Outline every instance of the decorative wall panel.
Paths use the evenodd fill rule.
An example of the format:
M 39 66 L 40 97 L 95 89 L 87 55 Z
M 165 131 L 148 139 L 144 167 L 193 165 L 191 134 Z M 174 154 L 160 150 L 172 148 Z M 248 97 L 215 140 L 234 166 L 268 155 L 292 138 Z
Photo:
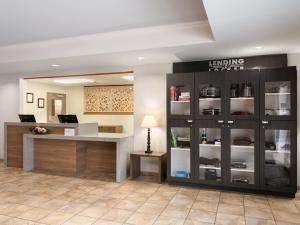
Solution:
M 87 114 L 133 114 L 133 108 L 134 104 L 133 97 L 133 85 L 123 85 L 121 86 L 88 86 L 84 87 L 84 113 Z

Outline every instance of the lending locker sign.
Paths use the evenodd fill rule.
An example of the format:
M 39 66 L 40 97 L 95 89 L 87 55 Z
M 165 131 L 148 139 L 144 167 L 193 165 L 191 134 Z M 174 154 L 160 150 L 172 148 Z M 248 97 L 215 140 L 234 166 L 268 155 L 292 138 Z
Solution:
M 227 59 L 215 60 L 210 60 L 209 63 L 209 71 L 215 71 L 232 70 L 242 70 L 244 69 L 245 59 L 243 58 L 235 58 L 231 59 Z

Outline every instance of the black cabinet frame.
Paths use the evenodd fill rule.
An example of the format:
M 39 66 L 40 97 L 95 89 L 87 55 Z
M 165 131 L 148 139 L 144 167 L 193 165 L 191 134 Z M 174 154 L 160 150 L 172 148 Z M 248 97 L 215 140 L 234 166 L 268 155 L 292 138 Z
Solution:
M 205 187 L 256 193 L 273 194 L 294 197 L 297 190 L 297 130 L 296 126 L 297 112 L 297 72 L 295 67 L 287 67 L 289 68 L 233 71 L 209 72 L 203 72 L 180 74 L 167 74 L 167 139 L 168 161 L 168 183 L 173 184 L 180 184 Z M 271 187 L 265 185 L 264 163 L 265 153 L 264 131 L 267 127 L 280 129 L 278 128 L 282 127 L 291 131 L 291 183 L 290 187 Z M 255 184 L 231 184 L 230 179 L 230 129 L 236 129 L 250 128 L 255 130 Z M 222 170 L 222 182 L 217 182 L 199 179 L 199 144 L 200 140 L 199 127 L 216 128 L 221 129 L 221 134 L 223 139 L 221 148 Z M 191 178 L 178 178 L 171 175 L 170 129 L 175 126 L 190 127 L 191 149 L 190 154 Z M 265 82 L 290 81 L 291 87 L 291 114 L 288 116 L 265 116 Z M 252 83 L 255 97 L 254 104 L 254 115 L 240 116 L 236 116 L 230 115 L 230 84 L 234 82 L 240 84 L 248 81 Z M 199 100 L 200 84 L 209 84 L 211 83 L 221 88 L 221 115 L 214 116 L 200 115 L 199 104 Z M 190 115 L 187 116 L 170 114 L 170 89 L 171 85 L 185 85 L 190 88 Z

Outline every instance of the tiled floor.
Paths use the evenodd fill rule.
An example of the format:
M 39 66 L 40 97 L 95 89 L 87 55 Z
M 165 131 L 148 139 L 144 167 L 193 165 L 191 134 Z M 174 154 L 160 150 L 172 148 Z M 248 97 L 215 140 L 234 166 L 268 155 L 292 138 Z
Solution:
M 24 173 L 19 169 L 5 168 L 1 163 L 0 172 L 0 224 L 15 225 L 34 225 L 45 224 L 54 225 L 58 224 L 71 225 L 112 225 L 125 224 L 148 225 L 152 224 L 159 225 L 207 225 L 211 224 L 224 225 L 287 225 L 300 224 L 300 192 L 295 199 L 276 198 L 268 196 L 262 196 L 223 192 L 211 190 L 178 187 L 139 181 L 127 181 L 120 184 L 116 183 L 33 173 Z

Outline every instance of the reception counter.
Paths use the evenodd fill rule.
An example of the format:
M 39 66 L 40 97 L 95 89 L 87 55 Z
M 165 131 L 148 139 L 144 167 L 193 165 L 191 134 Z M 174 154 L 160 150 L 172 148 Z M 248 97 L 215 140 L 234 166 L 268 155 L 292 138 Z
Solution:
M 114 180 L 119 182 L 127 178 L 129 155 L 133 148 L 133 137 L 126 134 L 108 133 L 100 133 L 92 135 L 82 135 L 68 136 L 53 134 L 42 135 L 24 134 L 23 141 L 23 151 L 24 157 L 23 161 L 24 167 L 24 171 L 30 171 L 34 170 L 51 172 L 69 175 L 77 175 L 89 173 L 110 174 L 112 175 Z
M 48 130 L 50 134 L 59 134 L 63 135 L 66 128 L 74 128 L 75 132 L 75 135 L 94 134 L 98 133 L 98 123 L 91 123 L 69 124 L 47 123 L 29 123 L 9 122 L 4 123 L 4 160 L 6 165 L 8 166 L 22 168 L 23 166 L 23 134 L 31 133 L 29 129 L 37 126 L 44 127 Z

